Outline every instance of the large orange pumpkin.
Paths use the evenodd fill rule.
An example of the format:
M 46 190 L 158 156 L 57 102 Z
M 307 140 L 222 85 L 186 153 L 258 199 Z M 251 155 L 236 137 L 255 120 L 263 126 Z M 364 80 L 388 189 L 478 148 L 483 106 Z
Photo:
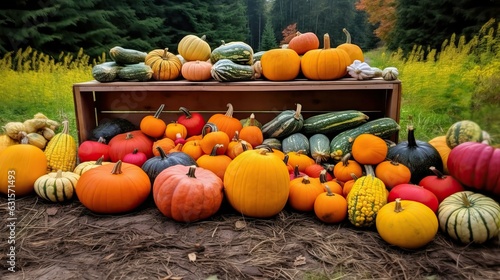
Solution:
M 79 199 L 84 206 L 96 213 L 113 214 L 128 212 L 134 210 L 144 202 L 150 194 L 151 188 L 151 183 L 147 174 L 139 166 L 118 161 L 117 163 L 104 165 L 92 169 L 82 174 L 76 185 L 76 192 Z
M 301 60 L 301 70 L 305 77 L 311 80 L 335 80 L 344 77 L 347 73 L 347 66 L 351 64 L 351 59 L 349 55 L 345 50 L 337 48 L 330 48 L 330 38 L 328 34 L 324 34 L 324 45 L 323 49 L 319 49 L 311 50 L 304 54 Z
M 294 50 L 290 49 L 273 49 L 265 52 L 262 56 L 260 61 L 261 63 L 262 73 L 266 79 L 273 81 L 284 81 L 291 80 L 295 79 L 298 75 L 300 71 L 300 58 L 298 54 Z
M 174 80 L 179 77 L 181 73 L 182 63 L 180 59 L 174 54 L 168 51 L 168 47 L 164 49 L 157 49 L 150 51 L 147 55 L 145 59 L 145 64 L 149 65 L 153 72 L 152 78 L 155 80 L 165 81 L 166 80 Z
M 212 172 L 204 168 L 192 166 L 176 165 L 163 170 L 156 178 L 153 187 L 153 197 L 156 205 L 162 214 L 179 222 L 192 222 L 208 218 L 216 213 L 220 208 L 223 198 L 223 187 L 222 180 Z
M 28 144 L 17 144 L 6 147 L 0 154 L 0 193 L 7 195 L 8 198 L 19 197 L 32 193 L 34 189 L 34 182 L 41 176 L 47 174 L 47 159 L 43 151 L 35 146 Z

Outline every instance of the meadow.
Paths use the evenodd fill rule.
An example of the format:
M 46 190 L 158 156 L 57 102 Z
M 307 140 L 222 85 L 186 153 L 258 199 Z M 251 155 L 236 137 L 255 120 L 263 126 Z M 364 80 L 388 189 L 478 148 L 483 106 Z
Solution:
M 427 141 L 437 136 L 445 134 L 449 126 L 457 121 L 466 119 L 474 121 L 490 134 L 493 142 L 498 144 L 500 138 L 500 24 L 491 20 L 484 25 L 480 32 L 468 40 L 463 37 L 452 36 L 442 44 L 441 50 L 431 50 L 421 46 L 415 46 L 411 53 L 405 56 L 401 51 L 389 52 L 383 48 L 365 53 L 366 60 L 373 67 L 384 68 L 390 66 L 398 68 L 403 89 L 400 124 L 401 128 L 399 140 L 406 140 L 406 127 L 411 119 L 415 127 L 417 139 Z M 40 112 L 55 120 L 68 119 L 73 128 L 72 133 L 76 136 L 76 128 L 72 89 L 74 83 L 89 81 L 93 79 L 91 73 L 92 66 L 106 60 L 106 53 L 97 58 L 91 58 L 82 50 L 76 54 L 61 53 L 58 57 L 52 57 L 29 48 L 13 53 L 7 53 L 0 59 L 0 126 L 10 121 L 23 121 Z

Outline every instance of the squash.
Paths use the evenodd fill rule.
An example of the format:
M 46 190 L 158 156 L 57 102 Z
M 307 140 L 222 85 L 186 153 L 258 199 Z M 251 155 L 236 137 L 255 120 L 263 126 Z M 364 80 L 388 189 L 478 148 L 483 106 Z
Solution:
M 261 58 L 260 62 L 262 69 L 262 75 L 267 79 L 271 81 L 284 81 L 293 80 L 299 75 L 300 69 L 300 64 L 301 60 L 298 54 L 294 50 L 290 49 L 272 49 L 263 54 Z
M 307 51 L 311 50 L 318 49 L 320 44 L 318 36 L 315 33 L 311 32 L 307 32 L 303 33 L 299 32 L 296 32 L 295 36 L 289 41 L 288 45 L 288 49 L 295 51 L 298 55 L 302 55 L 306 53 Z
M 419 185 L 430 191 L 434 193 L 438 199 L 438 202 L 441 203 L 444 199 L 452 194 L 465 190 L 461 183 L 454 177 L 449 175 L 445 175 L 434 167 L 432 165 L 429 169 L 434 173 L 434 175 L 430 175 L 423 178 L 419 183 Z
M 446 133 L 446 142 L 449 148 L 452 149 L 462 143 L 467 142 L 482 142 L 483 138 L 483 132 L 479 125 L 473 121 L 467 120 L 462 120 L 457 122 L 456 122 L 449 127 Z
M 116 135 L 132 131 L 138 128 L 130 121 L 126 119 L 122 118 L 115 118 L 101 123 L 92 130 L 90 140 L 96 141 L 102 137 L 105 141 L 107 143 Z
M 76 185 L 76 193 L 81 203 L 87 208 L 95 213 L 110 214 L 118 214 L 132 211 L 141 205 L 148 197 L 151 191 L 151 184 L 147 175 L 141 168 L 134 165 L 119 161 L 114 164 L 103 165 L 92 169 L 82 174 Z
M 206 35 L 202 35 L 201 37 L 191 34 L 188 34 L 182 38 L 179 42 L 177 46 L 178 53 L 188 62 L 193 61 L 207 61 L 210 57 L 211 53 L 211 49 L 210 45 L 206 41 Z
M 346 36 L 346 42 L 337 46 L 337 48 L 345 50 L 348 54 L 351 59 L 351 62 L 354 62 L 356 60 L 361 61 L 359 62 L 364 62 L 364 55 L 362 49 L 357 45 L 352 43 L 351 35 L 346 28 L 341 29 Z
M 200 143 L 201 148 L 205 154 L 210 154 L 212 151 L 215 145 L 222 145 L 217 150 L 217 154 L 225 154 L 231 140 L 226 132 L 220 131 L 218 130 L 217 126 L 210 122 L 207 122 L 204 129 Z M 238 130 L 235 130 L 235 134 L 236 132 Z
M 200 144 L 200 140 L 190 140 L 185 142 L 182 146 L 181 151 L 185 153 L 195 160 L 195 161 L 204 154 Z
M 414 184 L 408 183 L 404 183 L 395 186 L 390 190 L 387 198 L 388 202 L 391 202 L 398 198 L 400 198 L 404 200 L 408 200 L 417 201 L 425 205 L 430 208 L 433 212 L 437 213 L 439 202 L 435 194 L 429 190 L 426 189 L 421 186 Z
M 337 48 L 330 48 L 330 38 L 327 32 L 323 37 L 324 45 L 323 49 L 310 50 L 302 56 L 301 63 L 301 69 L 303 74 L 307 79 L 314 80 L 335 80 L 344 77 L 347 73 L 347 66 L 351 63 L 351 59 L 345 50 Z
M 184 107 L 180 107 L 179 110 L 182 114 L 177 119 L 177 123 L 181 124 L 185 126 L 187 131 L 187 137 L 198 135 L 201 135 L 204 126 L 206 122 L 202 114 L 196 112 L 192 112 L 188 109 Z
M 0 152 L 4 150 L 8 147 L 16 144 L 20 144 L 18 143 L 20 142 L 13 139 L 7 135 L 0 135 Z
M 76 142 L 73 136 L 69 134 L 69 121 L 67 120 L 62 121 L 63 127 L 62 131 L 57 134 L 48 142 L 44 152 L 46 156 L 47 160 L 47 168 L 48 172 L 54 172 L 59 170 L 66 171 L 73 171 L 76 165 L 77 159 L 77 147 Z
M 306 134 L 313 134 L 317 133 L 330 134 L 337 133 L 360 125 L 367 122 L 369 118 L 367 115 L 360 111 L 356 110 L 344 110 L 342 111 L 336 111 L 319 114 L 314 115 L 305 119 L 302 130 Z
M 111 59 L 118 64 L 124 65 L 131 64 L 135 64 L 139 63 L 144 62 L 147 54 L 146 52 L 138 51 L 140 50 L 130 49 L 125 48 L 118 46 L 114 46 L 116 47 L 111 48 L 109 52 Z
M 500 148 L 495 148 L 484 143 L 470 142 L 465 142 L 452 149 L 449 155 L 448 164 L 449 174 L 455 178 L 465 186 L 472 188 L 480 192 L 483 192 L 497 196 L 500 196 Z
M 214 80 L 221 82 L 244 81 L 252 80 L 258 78 L 260 74 L 259 74 L 254 66 L 248 65 L 244 65 L 236 63 L 229 59 L 220 59 L 212 65 L 211 71 L 211 75 Z
M 365 80 L 373 78 L 375 76 L 375 72 L 369 64 L 365 62 L 361 62 L 360 60 L 354 60 L 353 63 L 347 66 L 348 75 L 357 80 Z
M 43 151 L 36 147 L 27 143 L 23 143 L 9 146 L 0 152 L 0 193 L 6 195 L 9 199 L 22 197 L 33 192 L 33 184 L 39 177 L 47 173 L 47 159 Z
M 73 171 L 73 173 L 74 173 L 81 176 L 82 174 L 91 169 L 106 164 L 110 164 L 113 162 L 106 161 L 104 160 L 104 156 L 101 156 L 100 158 L 94 161 L 88 161 L 82 162 L 77 165 Z
M 368 164 L 372 165 L 376 165 L 380 163 L 386 159 L 388 151 L 387 143 L 381 138 L 372 134 L 364 133 L 359 135 L 354 139 L 351 150 L 352 155 L 355 160 L 359 163 L 363 165 L 367 165 Z
M 442 231 L 449 235 L 453 239 L 465 244 L 473 243 L 480 244 L 498 236 L 500 229 L 500 205 L 493 199 L 482 194 L 469 191 L 464 191 L 455 193 L 444 199 L 439 206 L 438 215 L 439 224 Z
M 408 127 L 408 134 L 407 141 L 400 142 L 395 146 L 389 148 L 388 154 L 388 158 L 393 158 L 397 155 L 399 162 L 410 168 L 411 174 L 411 183 L 417 184 L 426 176 L 434 174 L 429 169 L 430 165 L 441 171 L 443 170 L 442 160 L 437 150 L 427 142 L 415 139 L 414 128 L 411 124 Z
M 162 103 L 153 115 L 148 115 L 143 117 L 140 122 L 139 127 L 142 132 L 147 135 L 154 138 L 159 138 L 163 136 L 165 132 L 166 126 L 165 121 L 163 121 L 160 117 L 165 105 L 163 104 Z
M 223 187 L 222 180 L 212 172 L 201 167 L 176 165 L 162 171 L 158 176 L 153 186 L 153 196 L 155 204 L 163 215 L 179 222 L 193 222 L 206 219 L 215 214 L 219 209 L 223 200 Z
M 244 151 L 253 149 L 252 145 L 246 141 L 239 138 L 239 134 L 237 133 L 229 143 L 226 151 L 226 155 L 230 158 L 233 159 Z
M 303 134 L 299 132 L 290 135 L 286 137 L 282 140 L 282 150 L 285 154 L 291 152 L 297 152 L 301 151 L 306 155 L 310 155 L 310 150 L 309 139 Z
M 227 110 L 224 114 L 220 113 L 214 114 L 208 119 L 207 123 L 211 123 L 215 125 L 218 131 L 225 132 L 231 140 L 235 135 L 236 131 L 241 131 L 242 127 L 241 121 L 233 116 L 234 109 L 232 104 L 228 102 L 227 106 Z
M 48 142 L 41 134 L 34 132 L 30 133 L 29 132 L 26 136 L 28 143 L 29 144 L 33 145 L 41 149 L 42 150 L 44 150 Z
M 159 156 L 160 154 L 158 147 L 161 147 L 164 152 L 167 153 L 176 147 L 176 145 L 175 141 L 167 137 L 164 137 L 164 138 L 154 141 L 153 144 L 152 148 L 153 156 Z
M 325 223 L 333 224 L 342 222 L 346 218 L 347 214 L 347 201 L 341 194 L 333 193 L 329 186 L 325 185 L 326 192 L 321 193 L 316 197 L 313 208 L 315 216 L 320 220 Z
M 398 156 L 395 156 L 394 158 L 383 161 L 376 165 L 375 172 L 376 177 L 382 180 L 387 188 L 390 189 L 394 188 L 396 185 L 409 183 L 411 179 L 411 171 L 407 166 L 403 164 L 398 161 Z
M 198 166 L 211 171 L 216 175 L 223 181 L 225 171 L 232 160 L 232 158 L 225 154 L 217 154 L 217 150 L 223 145 L 220 144 L 215 144 L 210 154 L 205 154 L 199 157 L 196 161 L 197 166 Z
M 164 131 L 164 137 L 168 138 L 174 141 L 174 143 L 180 139 L 186 139 L 187 137 L 187 128 L 182 124 L 180 124 L 176 122 L 170 122 L 166 127 Z
M 441 157 L 443 164 L 443 173 L 445 174 L 449 174 L 447 164 L 449 153 L 451 152 L 451 148 L 447 145 L 446 141 L 446 137 L 445 135 L 441 135 L 431 139 L 427 142 L 430 144 L 437 150 Z
M 305 176 L 296 178 L 290 181 L 290 187 L 289 192 L 288 203 L 292 209 L 302 212 L 307 212 L 314 211 L 314 204 L 317 197 L 325 191 L 324 186 L 320 182 L 318 178 L 311 178 L 306 175 Z
M 361 177 L 363 172 L 362 167 L 359 163 L 354 160 L 350 160 L 352 154 L 348 153 L 338 162 L 334 165 L 333 169 L 333 173 L 334 177 L 343 182 L 345 182 L 349 181 L 353 179 L 353 177 Z
M 131 64 L 124 67 L 120 68 L 117 75 L 119 80 L 126 81 L 137 81 L 141 82 L 148 81 L 153 77 L 153 72 L 152 68 L 148 65 L 144 63 L 139 63 L 137 64 Z
M 109 148 L 109 153 L 111 161 L 116 162 L 123 159 L 124 156 L 129 153 L 134 151 L 134 149 L 138 149 L 138 151 L 144 152 L 149 159 L 153 156 L 152 146 L 153 148 L 153 140 L 150 138 L 140 130 L 132 131 L 116 135 L 108 142 Z
M 113 61 L 109 61 L 111 62 L 105 62 L 98 64 L 94 65 L 92 68 L 92 76 L 96 81 L 101 82 L 112 82 L 117 80 L 118 78 L 118 73 L 119 71 L 123 66 Z
M 281 112 L 274 118 L 270 121 L 266 123 L 262 126 L 262 132 L 265 138 L 282 138 L 290 135 L 294 133 L 299 132 L 302 128 L 304 123 L 304 119 L 301 113 L 302 106 L 301 104 L 297 104 L 296 110 L 285 110 Z
M 397 68 L 395 67 L 387 67 L 382 70 L 382 78 L 387 81 L 397 80 L 399 75 L 399 72 Z
M 74 194 L 76 185 L 81 175 L 71 172 L 63 172 L 61 169 L 56 172 L 51 172 L 38 178 L 34 184 L 34 189 L 37 195 L 46 200 L 53 202 L 64 202 L 68 201 L 72 199 Z
M 110 161 L 109 150 L 109 145 L 106 144 L 106 140 L 101 136 L 97 141 L 92 140 L 88 140 L 84 141 L 79 145 L 78 150 L 78 157 L 80 162 L 95 161 L 102 157 L 104 161 Z
M 195 61 L 189 61 L 183 64 L 182 63 L 181 73 L 184 78 L 189 81 L 206 81 L 210 79 L 211 77 L 211 71 L 212 65 L 210 62 L 197 60 Z
M 148 159 L 148 158 L 145 153 L 141 152 L 136 148 L 132 152 L 128 153 L 123 156 L 122 162 L 137 165 L 135 166 L 141 167 Z
M 169 81 L 177 79 L 181 73 L 182 63 L 178 57 L 174 54 L 168 51 L 168 47 L 164 49 L 157 49 L 150 51 L 147 55 L 145 59 L 145 64 L 151 67 L 152 71 L 152 79 L 160 81 Z
M 255 147 L 262 144 L 264 139 L 264 137 L 261 129 L 258 125 L 258 124 L 253 113 L 252 113 L 249 119 L 248 125 L 243 125 L 243 124 L 240 119 L 240 124 L 241 122 L 243 127 L 242 127 L 239 134 L 239 139 L 244 140 L 249 143 L 252 147 Z
M 180 164 L 185 166 L 196 165 L 196 161 L 187 154 L 183 152 L 175 152 L 167 154 L 161 147 L 157 147 L 158 152 L 159 150 L 159 155 L 148 159 L 141 167 L 149 178 L 152 185 L 160 172 L 169 167 Z
M 438 220 L 435 213 L 422 203 L 398 198 L 395 201 L 387 203 L 379 211 L 376 218 L 376 227 L 377 231 L 383 240 L 390 244 L 406 249 L 418 249 L 430 243 L 435 237 L 439 228 Z
M 365 165 L 366 174 L 355 181 L 347 197 L 348 213 L 348 218 L 351 224 L 357 227 L 370 227 L 374 225 L 378 211 L 387 203 L 387 195 L 385 185 L 379 178 L 375 177 L 374 171 L 372 165 Z
M 281 158 L 265 148 L 245 151 L 235 158 L 228 166 L 223 179 L 225 196 L 230 205 L 237 211 L 243 215 L 250 217 L 261 218 L 266 218 L 271 217 L 279 213 L 285 206 L 288 199 L 290 184 L 290 176 L 286 165 Z
M 288 164 L 293 167 L 298 166 L 299 171 L 302 172 L 309 166 L 315 164 L 315 162 L 305 151 L 301 150 L 302 151 L 292 151 L 285 154 L 288 156 Z
M 308 141 L 309 143 L 310 154 L 313 159 L 317 162 L 325 162 L 329 160 L 330 156 L 330 149 L 329 145 L 330 141 L 328 137 L 326 135 L 319 133 L 318 133 L 311 136 Z
M 219 61 L 223 59 L 227 59 L 237 64 L 245 65 L 249 66 L 254 64 L 253 57 L 254 52 L 251 46 L 244 42 L 238 41 L 234 41 L 226 43 L 222 40 L 221 45 L 212 50 L 210 57 L 211 64 L 215 64 Z

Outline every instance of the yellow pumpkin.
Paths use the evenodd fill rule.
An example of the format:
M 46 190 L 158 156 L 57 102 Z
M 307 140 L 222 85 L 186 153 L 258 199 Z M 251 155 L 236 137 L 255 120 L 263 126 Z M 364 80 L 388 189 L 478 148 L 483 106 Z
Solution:
M 197 61 L 195 60 L 203 61 L 207 61 L 210 57 L 211 53 L 211 49 L 209 45 L 205 40 L 207 36 L 203 35 L 201 38 L 195 35 L 190 34 L 183 37 L 178 44 L 178 53 L 187 61 Z
M 61 169 L 56 172 L 51 172 L 38 178 L 34 184 L 34 188 L 37 195 L 46 200 L 54 202 L 61 202 L 68 201 L 72 199 L 75 191 L 75 187 L 80 176 L 78 174 L 71 172 L 63 172 Z
M 0 135 L 0 152 L 2 151 L 8 147 L 19 143 L 19 142 L 13 139 L 7 135 Z
M 165 81 L 168 80 L 174 80 L 178 78 L 181 73 L 182 63 L 180 59 L 174 54 L 168 51 L 168 47 L 164 49 L 156 49 L 149 52 L 146 56 L 145 60 L 145 64 L 149 65 L 153 72 L 152 78 L 155 80 Z
M 447 165 L 448 157 L 451 151 L 451 148 L 447 145 L 446 140 L 446 136 L 442 135 L 443 136 L 438 136 L 430 140 L 429 141 L 428 143 L 432 145 L 438 152 L 442 160 L 443 164 L 443 173 L 445 174 L 449 174 Z

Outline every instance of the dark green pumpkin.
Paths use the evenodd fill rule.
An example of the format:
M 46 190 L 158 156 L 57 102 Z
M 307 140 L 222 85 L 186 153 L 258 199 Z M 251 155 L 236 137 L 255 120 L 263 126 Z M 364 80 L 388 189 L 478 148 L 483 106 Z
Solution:
M 132 131 L 137 129 L 136 125 L 126 119 L 120 118 L 116 118 L 100 124 L 95 128 L 92 131 L 91 135 L 90 140 L 94 140 L 96 141 L 101 138 L 101 137 L 105 139 L 107 143 L 116 135 Z
M 282 150 L 285 154 L 291 152 L 295 152 L 304 151 L 305 154 L 309 155 L 310 151 L 309 142 L 309 140 L 304 134 L 300 133 L 293 133 L 282 140 Z
M 418 184 L 425 177 L 429 175 L 434 175 L 434 174 L 429 167 L 433 166 L 440 171 L 443 172 L 443 163 L 439 153 L 432 145 L 427 142 L 415 139 L 414 128 L 411 124 L 408 128 L 408 140 L 401 142 L 396 145 L 389 148 L 387 158 L 394 158 L 398 155 L 398 161 L 408 167 L 411 172 L 411 183 Z
M 329 160 L 330 156 L 330 141 L 328 137 L 324 134 L 318 133 L 313 135 L 309 138 L 310 156 L 317 162 L 324 162 Z
M 145 171 L 149 178 L 152 184 L 160 172 L 171 166 L 177 165 L 179 164 L 187 166 L 191 166 L 192 165 L 197 166 L 196 161 L 191 157 L 187 154 L 183 152 L 174 152 L 167 154 L 164 151 L 161 147 L 156 147 L 160 154 L 161 155 L 153 157 L 149 159 L 143 164 L 141 168 Z

